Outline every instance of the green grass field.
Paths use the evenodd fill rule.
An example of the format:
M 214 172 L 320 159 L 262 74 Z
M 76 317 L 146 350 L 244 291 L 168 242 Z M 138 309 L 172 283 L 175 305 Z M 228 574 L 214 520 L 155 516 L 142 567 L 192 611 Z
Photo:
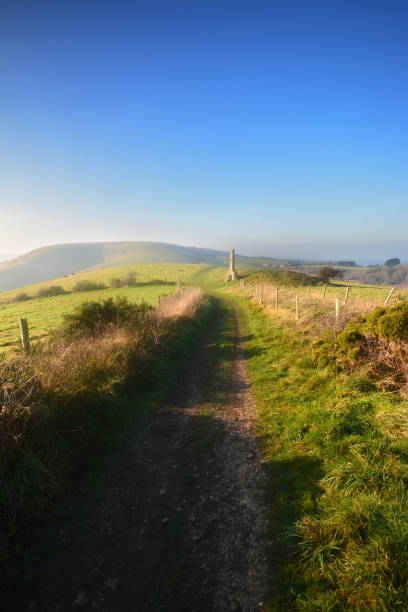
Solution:
M 177 291 L 177 279 L 181 276 L 185 285 L 194 285 L 196 277 L 208 270 L 208 266 L 193 264 L 146 264 L 118 267 L 87 272 L 68 276 L 0 294 L 0 350 L 19 344 L 19 317 L 27 318 L 29 325 L 31 339 L 37 339 L 45 336 L 60 325 L 64 315 L 70 313 L 79 305 L 87 300 L 104 299 L 120 296 L 126 297 L 130 302 L 139 302 L 143 300 L 151 304 L 156 304 L 160 295 L 173 293 Z M 79 280 L 88 279 L 108 285 L 112 277 L 124 278 L 131 270 L 136 272 L 136 281 L 142 283 L 155 280 L 168 281 L 168 285 L 158 285 L 127 287 L 115 289 L 109 288 L 101 290 L 82 292 L 74 292 L 58 296 L 42 298 L 34 298 L 23 302 L 7 303 L 8 300 L 23 291 L 32 297 L 41 288 L 53 285 L 60 285 L 69 292 Z
M 28 318 L 31 339 L 37 339 L 43 337 L 61 324 L 64 315 L 71 312 L 84 301 L 122 296 L 133 302 L 144 300 L 151 304 L 156 304 L 159 295 L 174 293 L 177 289 L 176 283 L 179 276 L 186 285 L 198 285 L 210 290 L 223 288 L 227 291 L 238 289 L 239 281 L 225 284 L 226 268 L 199 264 L 153 263 L 98 269 L 67 276 L 6 292 L 0 294 L 0 350 L 19 344 L 19 317 Z M 69 293 L 65 295 L 43 298 L 33 298 L 25 302 L 7 303 L 10 299 L 23 292 L 33 297 L 39 289 L 53 285 L 58 285 L 70 292 L 78 281 L 88 279 L 108 286 L 112 277 L 123 278 L 131 271 L 135 271 L 137 283 L 147 283 L 155 280 L 168 281 L 168 285 L 152 285 Z M 290 314 L 294 309 L 294 296 L 298 293 L 301 315 L 310 314 L 317 305 L 321 309 L 321 295 L 323 290 L 321 286 L 307 287 L 280 287 L 280 305 L 282 312 L 286 311 Z M 388 287 L 369 286 L 350 283 L 349 300 L 349 309 L 358 304 L 371 308 L 383 303 L 389 291 Z M 323 307 L 329 311 L 333 310 L 335 298 L 344 299 L 346 283 L 337 282 L 328 286 Z M 253 289 L 250 279 L 253 270 L 240 270 L 240 277 L 246 279 L 243 294 L 249 294 Z M 272 305 L 274 298 L 272 286 L 264 285 L 264 300 Z M 408 299 L 408 290 L 399 290 L 394 293 L 392 300 Z M 260 277 L 268 275 L 261 272 Z M 286 272 L 279 271 L 280 276 Z
M 257 430 L 269 479 L 270 538 L 269 545 L 270 562 L 274 576 L 268 610 L 382 610 L 386 611 L 407 609 L 408 597 L 406 589 L 408 504 L 407 490 L 408 458 L 406 397 L 379 389 L 363 370 L 331 374 L 318 364 L 313 349 L 311 332 L 301 323 L 258 304 L 238 289 L 228 292 L 238 308 L 245 335 L 249 372 L 258 407 Z M 363 288 L 357 299 L 363 300 L 371 288 Z

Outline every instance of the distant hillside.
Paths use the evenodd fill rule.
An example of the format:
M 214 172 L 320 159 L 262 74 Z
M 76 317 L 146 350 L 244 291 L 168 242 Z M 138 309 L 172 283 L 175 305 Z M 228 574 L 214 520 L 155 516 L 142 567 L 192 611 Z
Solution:
M 102 242 L 100 243 L 87 243 L 67 244 L 48 246 L 34 250 L 26 254 L 6 262 L 0 263 L 0 292 L 18 288 L 53 279 L 92 268 L 103 268 L 136 264 L 151 263 L 188 263 L 227 266 L 229 261 L 229 253 L 225 251 L 220 251 L 208 249 L 153 242 Z M 237 255 L 237 266 L 244 268 L 260 268 L 264 264 L 273 264 L 277 265 L 283 261 L 271 258 L 254 258 Z

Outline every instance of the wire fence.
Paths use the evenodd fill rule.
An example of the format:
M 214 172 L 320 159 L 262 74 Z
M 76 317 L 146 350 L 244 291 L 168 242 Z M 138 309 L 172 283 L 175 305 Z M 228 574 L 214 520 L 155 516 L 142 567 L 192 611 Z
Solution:
M 368 312 L 379 306 L 384 306 L 408 299 L 408 292 L 391 288 L 382 287 L 374 288 L 370 287 L 327 285 L 323 286 L 295 287 L 287 287 L 267 285 L 247 285 L 244 280 L 239 282 L 238 293 L 256 303 L 261 304 L 269 310 L 274 310 L 282 316 L 290 317 L 298 321 L 322 318 L 327 325 L 331 321 L 340 326 L 356 315 Z

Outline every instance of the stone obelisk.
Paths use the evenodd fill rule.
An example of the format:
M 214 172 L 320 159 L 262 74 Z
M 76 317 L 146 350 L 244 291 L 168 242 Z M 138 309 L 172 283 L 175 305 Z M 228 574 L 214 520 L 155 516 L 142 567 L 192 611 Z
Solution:
M 237 273 L 235 269 L 235 251 L 232 247 L 230 250 L 230 266 L 227 275 L 226 281 L 230 281 L 238 279 L 237 278 Z

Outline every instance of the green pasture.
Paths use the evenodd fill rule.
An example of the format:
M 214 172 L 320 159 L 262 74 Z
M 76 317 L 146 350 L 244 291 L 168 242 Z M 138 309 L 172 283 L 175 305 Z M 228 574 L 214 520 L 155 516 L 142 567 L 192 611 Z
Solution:
M 40 288 L 47 287 L 51 285 L 58 285 L 67 290 L 71 290 L 77 282 L 86 279 L 105 284 L 109 286 L 110 281 L 113 277 L 124 278 L 129 272 L 134 271 L 136 274 L 136 282 L 149 282 L 156 279 L 167 280 L 174 283 L 180 276 L 186 284 L 190 283 L 192 277 L 197 273 L 209 267 L 205 265 L 191 264 L 154 263 L 150 264 L 140 264 L 91 270 L 66 276 L 5 292 L 0 293 L 0 303 L 4 302 L 22 292 L 25 292 L 32 297 Z
M 133 302 L 139 302 L 143 300 L 151 304 L 156 304 L 160 295 L 173 293 L 177 291 L 177 280 L 180 276 L 186 285 L 198 284 L 195 280 L 195 276 L 207 270 L 208 266 L 192 264 L 147 264 L 118 267 L 102 270 L 98 270 L 68 276 L 7 292 L 0 294 L 0 350 L 15 345 L 19 344 L 19 317 L 27 318 L 29 326 L 31 339 L 37 339 L 45 336 L 60 325 L 64 315 L 70 313 L 84 301 L 122 296 Z M 40 288 L 52 285 L 60 285 L 69 292 L 78 281 L 88 279 L 108 285 L 112 277 L 123 278 L 131 271 L 136 271 L 136 283 L 148 283 L 156 279 L 169 282 L 164 284 L 117 288 L 117 289 L 108 288 L 100 290 L 81 292 L 74 292 L 52 297 L 36 298 L 21 302 L 7 303 L 10 298 L 23 291 L 32 297 Z
M 274 576 L 268 610 L 340 611 L 353 610 L 406 610 L 408 605 L 407 576 L 407 554 L 408 498 L 407 494 L 408 448 L 406 433 L 406 399 L 378 389 L 362 369 L 350 374 L 330 375 L 317 364 L 308 332 L 293 321 L 280 321 L 268 315 L 261 306 L 231 294 L 239 310 L 246 342 L 249 372 L 258 407 L 257 430 L 269 479 L 268 495 L 270 514 L 269 554 Z

